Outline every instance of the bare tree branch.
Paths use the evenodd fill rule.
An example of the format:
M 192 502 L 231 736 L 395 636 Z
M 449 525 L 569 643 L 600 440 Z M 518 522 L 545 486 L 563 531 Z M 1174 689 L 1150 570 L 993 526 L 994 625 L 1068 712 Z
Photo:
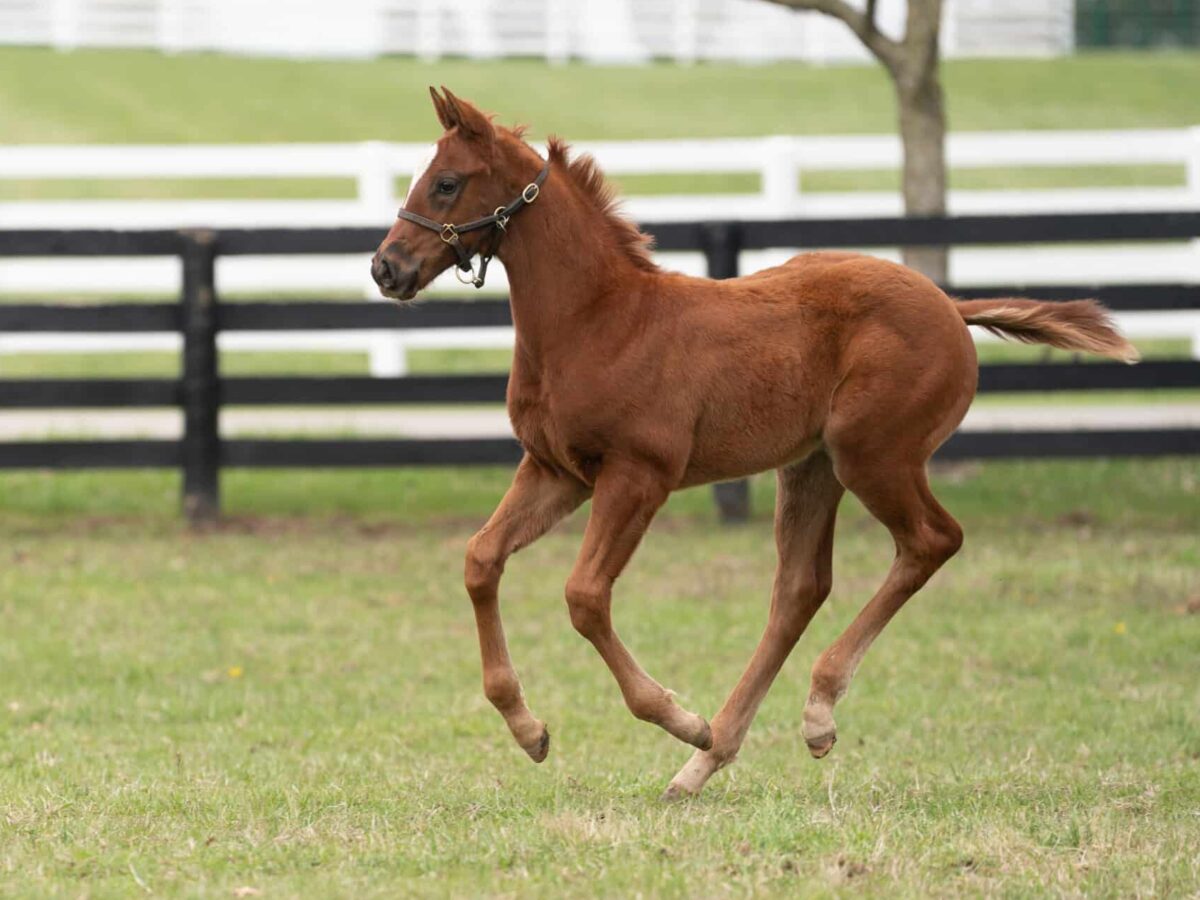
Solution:
M 903 57 L 902 46 L 884 35 L 876 26 L 875 19 L 876 0 L 867 0 L 866 12 L 861 12 L 843 0 L 766 0 L 769 2 L 796 10 L 806 10 L 820 12 L 837 18 L 844 22 L 873 54 L 890 70 L 894 72 L 901 66 Z

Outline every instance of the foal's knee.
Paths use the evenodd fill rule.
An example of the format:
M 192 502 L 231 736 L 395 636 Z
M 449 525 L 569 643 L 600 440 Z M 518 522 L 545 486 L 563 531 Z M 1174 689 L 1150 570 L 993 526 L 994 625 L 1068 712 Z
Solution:
M 607 628 L 609 624 L 609 604 L 612 588 L 601 580 L 572 576 L 566 584 L 565 595 L 573 627 L 584 637 L 591 639 Z

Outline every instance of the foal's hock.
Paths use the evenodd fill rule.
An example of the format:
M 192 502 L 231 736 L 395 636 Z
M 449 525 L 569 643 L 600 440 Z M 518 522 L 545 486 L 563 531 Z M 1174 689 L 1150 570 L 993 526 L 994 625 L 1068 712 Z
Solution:
M 897 555 L 881 587 L 849 626 L 816 660 L 803 716 L 803 736 L 813 757 L 827 755 L 837 737 L 832 713 L 869 646 L 899 609 L 962 544 L 962 530 L 931 494 L 925 463 L 962 420 L 976 390 L 977 362 L 968 322 L 1013 338 L 1135 361 L 1137 352 L 1113 329 L 1103 308 L 1089 300 L 1059 303 L 1004 299 L 955 302 L 925 277 L 900 265 L 852 253 L 807 253 L 754 275 L 720 282 L 661 270 L 651 259 L 648 238 L 620 214 L 596 164 L 552 137 L 545 160 L 523 140 L 447 90 L 430 92 L 444 131 L 429 167 L 415 177 L 404 208 L 373 259 L 372 273 L 385 295 L 406 301 L 451 265 L 480 281 L 493 254 L 508 272 L 516 343 L 506 402 L 514 430 L 525 451 L 511 487 L 490 520 L 468 543 L 465 578 L 478 626 L 485 691 L 526 753 L 539 762 L 549 753 L 549 731 L 528 709 L 506 645 L 497 597 L 505 561 L 591 497 L 592 505 L 580 553 L 565 587 L 571 622 L 608 663 L 630 711 L 698 749 L 668 787 L 668 797 L 698 792 L 713 773 L 734 759 L 767 689 L 831 587 L 831 555 L 837 506 L 847 488 L 892 532 Z M 613 629 L 611 590 L 659 507 L 675 489 L 757 473 L 777 469 L 776 540 L 779 558 L 766 629 L 741 679 L 711 722 L 685 709 L 639 665 Z

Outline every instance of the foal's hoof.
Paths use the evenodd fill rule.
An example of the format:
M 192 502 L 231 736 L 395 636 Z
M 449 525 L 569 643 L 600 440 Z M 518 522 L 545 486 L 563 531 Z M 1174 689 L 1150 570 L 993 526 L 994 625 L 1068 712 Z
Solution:
M 836 734 L 830 734 L 814 740 L 806 740 L 810 753 L 814 759 L 820 759 L 826 756 L 830 752 L 837 740 Z
M 802 732 L 812 757 L 819 760 L 828 754 L 836 742 L 837 729 L 831 713 L 831 708 L 827 705 L 816 703 L 811 699 L 805 709 Z
M 550 734 L 548 728 L 543 726 L 542 734 L 535 744 L 524 748 L 534 763 L 541 763 L 547 758 L 550 746 Z

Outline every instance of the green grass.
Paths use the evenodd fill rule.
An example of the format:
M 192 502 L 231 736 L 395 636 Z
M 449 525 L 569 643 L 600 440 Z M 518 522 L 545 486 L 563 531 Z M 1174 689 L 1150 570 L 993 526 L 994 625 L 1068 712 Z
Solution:
M 8 143 L 249 142 L 293 141 L 430 140 L 439 132 L 424 86 L 443 83 L 498 114 L 502 122 L 530 121 L 538 138 L 554 132 L 577 140 L 794 134 L 887 133 L 896 128 L 891 84 L 878 66 L 812 67 L 798 64 L 599 67 L 576 65 L 550 67 L 535 61 L 444 61 L 433 64 L 395 58 L 364 62 L 307 62 L 198 55 L 167 56 L 137 51 L 82 51 L 66 54 L 31 48 L 0 48 L 0 133 Z M 953 130 L 1098 129 L 1192 126 L 1200 122 L 1200 99 L 1182 87 L 1200 79 L 1200 53 L 1097 53 L 1052 60 L 963 60 L 943 64 L 949 119 Z M 354 185 L 344 179 L 7 180 L 0 179 L 0 200 L 91 198 L 351 197 Z M 952 187 L 985 189 L 1183 184 L 1183 169 L 1177 166 L 1061 167 L 952 171 Z M 628 176 L 619 182 L 629 193 L 756 191 L 756 175 Z M 895 171 L 803 173 L 802 191 L 895 190 L 899 180 Z M 280 102 L 301 95 L 305 103 Z
M 935 490 L 967 529 L 966 548 L 893 623 L 868 656 L 838 714 L 842 738 L 828 760 L 809 760 L 799 730 L 808 666 L 878 585 L 890 557 L 889 539 L 852 501 L 845 504 L 837 538 L 835 589 L 762 708 L 740 759 L 693 802 L 665 808 L 655 799 L 688 750 L 625 712 L 607 670 L 570 627 L 560 594 L 580 538 L 580 516 L 513 560 L 504 579 L 505 617 L 531 705 L 555 731 L 551 758 L 539 768 L 526 761 L 480 693 L 471 611 L 460 586 L 463 543 L 502 492 L 508 472 L 232 473 L 224 484 L 231 521 L 217 531 L 189 535 L 176 520 L 177 478 L 159 473 L 0 475 L 0 823 L 0 894 L 7 896 L 228 896 L 247 886 L 272 896 L 756 897 L 761 896 L 1189 896 L 1199 891 L 1200 701 L 1197 661 L 1200 579 L 1200 469 L 1195 461 L 1013 464 L 955 467 L 936 478 Z M 737 677 L 760 633 L 771 575 L 770 479 L 755 480 L 756 520 L 736 530 L 715 527 L 705 490 L 675 497 L 617 586 L 617 624 L 640 659 L 690 706 L 711 715 Z
M 794 64 L 758 66 L 719 65 L 627 67 L 549 66 L 535 61 L 443 61 L 431 64 L 396 58 L 364 62 L 307 62 L 200 55 L 164 56 L 150 52 L 81 51 L 65 54 L 31 48 L 0 49 L 0 64 L 8 75 L 0 84 L 0 132 L 7 142 L 228 142 L 388 140 L 430 140 L 438 134 L 425 86 L 441 83 L 498 114 L 501 122 L 529 121 L 538 136 L 556 132 L 571 138 L 691 137 L 770 134 L 879 133 L 895 129 L 891 83 L 878 66 L 816 67 Z M 1051 60 L 981 60 L 945 62 L 944 77 L 951 127 L 957 130 L 1171 127 L 1200 123 L 1200 97 L 1184 88 L 1200 79 L 1200 53 L 1096 53 Z

